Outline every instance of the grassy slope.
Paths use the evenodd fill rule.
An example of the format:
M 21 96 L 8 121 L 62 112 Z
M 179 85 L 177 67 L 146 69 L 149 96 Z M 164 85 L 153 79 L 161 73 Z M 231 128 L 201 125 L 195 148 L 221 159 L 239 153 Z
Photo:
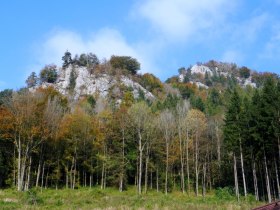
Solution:
M 32 190 L 28 192 L 16 192 L 16 190 L 10 189 L 0 191 L 0 209 L 111 209 L 109 210 L 118 209 L 126 209 L 124 210 L 133 209 L 167 209 L 165 210 L 172 209 L 176 210 L 185 209 L 203 209 L 207 210 L 214 209 L 226 209 L 230 210 L 239 209 L 250 209 L 261 204 L 254 201 L 252 197 L 247 198 L 247 201 L 243 201 L 238 204 L 232 196 L 223 195 L 218 196 L 213 194 L 208 194 L 206 198 L 184 195 L 179 192 L 174 192 L 166 196 L 162 193 L 158 193 L 154 191 L 149 192 L 145 195 L 138 196 L 135 189 L 131 188 L 124 192 L 120 193 L 116 189 L 110 188 L 101 191 L 99 188 L 81 188 L 77 190 L 62 189 L 64 190 L 45 189 L 41 192 L 40 190 Z

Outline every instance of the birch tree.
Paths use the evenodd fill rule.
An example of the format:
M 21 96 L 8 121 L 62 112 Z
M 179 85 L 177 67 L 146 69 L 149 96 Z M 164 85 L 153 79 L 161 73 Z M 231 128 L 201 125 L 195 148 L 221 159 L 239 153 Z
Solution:
M 177 105 L 176 110 L 176 118 L 179 141 L 180 155 L 180 161 L 181 169 L 180 173 L 181 177 L 181 188 L 183 195 L 185 192 L 185 168 L 185 164 L 186 152 L 188 155 L 188 147 L 186 147 L 188 139 L 187 140 L 188 135 L 187 130 L 187 114 L 189 110 L 190 105 L 189 104 L 187 101 L 183 101 Z M 189 176 L 188 174 L 188 178 L 189 180 Z M 186 151 L 187 149 L 187 153 Z
M 194 167 L 195 171 L 195 190 L 196 196 L 198 196 L 199 178 L 200 162 L 199 164 L 200 154 L 200 150 L 201 138 L 204 131 L 206 127 L 206 118 L 204 114 L 200 111 L 195 109 L 191 109 L 193 110 L 190 110 L 187 117 L 190 125 L 190 129 L 192 134 L 192 138 L 194 143 L 195 161 Z
M 165 153 L 166 157 L 165 162 L 166 166 L 165 167 L 165 193 L 167 196 L 168 190 L 168 179 L 169 165 L 169 161 L 170 145 L 174 135 L 175 124 L 175 120 L 174 116 L 172 112 L 168 110 L 165 110 L 160 114 L 159 119 L 159 128 L 161 131 L 162 132 L 165 143 Z
M 138 194 L 142 194 L 142 184 L 143 156 L 143 152 L 147 143 L 147 139 L 144 138 L 147 131 L 147 123 L 149 122 L 151 113 L 149 108 L 146 104 L 145 102 L 138 102 L 140 103 L 133 104 L 128 111 L 129 116 L 131 120 L 132 125 L 135 130 L 137 138 L 138 156 L 138 164 L 137 169 L 138 167 L 138 173 L 137 178 L 138 176 L 137 188 Z

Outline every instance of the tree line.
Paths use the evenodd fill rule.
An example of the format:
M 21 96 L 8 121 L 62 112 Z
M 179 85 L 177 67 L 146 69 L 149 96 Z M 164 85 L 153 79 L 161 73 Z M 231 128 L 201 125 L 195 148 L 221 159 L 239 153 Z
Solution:
M 102 190 L 111 185 L 123 192 L 129 185 L 135 185 L 139 194 L 144 193 L 152 189 L 166 193 L 179 189 L 184 194 L 206 195 L 210 191 L 223 186 L 233 190 L 238 199 L 240 194 L 244 195 L 253 194 L 257 200 L 272 200 L 280 197 L 279 180 L 280 146 L 279 140 L 280 118 L 280 82 L 273 78 L 268 78 L 262 88 L 248 91 L 237 86 L 223 94 L 213 89 L 208 92 L 207 100 L 203 109 L 178 95 L 170 94 L 157 101 L 153 102 L 143 99 L 134 99 L 131 92 L 127 91 L 120 104 L 113 104 L 105 98 L 90 96 L 85 96 L 76 101 L 69 100 L 51 87 L 45 89 L 39 88 L 31 92 L 26 89 L 19 91 L 1 92 L 0 107 L 0 186 L 14 186 L 20 191 L 27 190 L 33 187 L 48 188 L 67 188 L 92 187 L 98 185 Z M 149 74 L 144 81 L 155 80 Z

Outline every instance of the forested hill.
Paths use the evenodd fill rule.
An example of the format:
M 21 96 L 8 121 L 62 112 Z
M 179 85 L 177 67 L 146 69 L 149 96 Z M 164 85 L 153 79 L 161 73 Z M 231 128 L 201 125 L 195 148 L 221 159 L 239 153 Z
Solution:
M 279 138 L 280 132 L 280 83 L 277 75 L 269 73 L 258 73 L 245 67 L 213 61 L 180 68 L 178 76 L 171 77 L 164 83 L 152 74 L 139 74 L 140 64 L 136 59 L 128 56 L 112 56 L 110 60 L 100 62 L 94 53 L 82 54 L 73 58 L 69 51 L 62 57 L 63 65 L 60 69 L 54 65 L 46 65 L 37 76 L 34 72 L 26 80 L 26 87 L 17 91 L 5 90 L 0 93 L 0 187 L 15 187 L 20 191 L 34 187 L 59 188 L 75 188 L 82 186 L 100 185 L 101 189 L 111 186 L 123 191 L 130 185 L 135 185 L 139 194 L 153 189 L 167 194 L 172 191 L 180 190 L 184 193 L 207 196 L 211 191 L 221 189 L 230 195 L 243 196 L 253 196 L 257 200 L 267 200 L 278 199 L 280 192 L 279 182 L 280 148 Z

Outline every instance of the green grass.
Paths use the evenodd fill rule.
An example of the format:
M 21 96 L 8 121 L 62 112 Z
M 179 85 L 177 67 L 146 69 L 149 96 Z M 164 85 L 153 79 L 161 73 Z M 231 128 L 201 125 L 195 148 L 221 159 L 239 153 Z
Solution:
M 191 209 L 189 210 L 204 209 L 206 210 L 217 209 L 233 210 L 238 209 L 249 209 L 258 206 L 263 204 L 255 202 L 252 196 L 247 197 L 246 202 L 243 197 L 242 200 L 239 204 L 234 197 L 228 194 L 226 190 L 222 190 L 210 193 L 204 198 L 201 196 L 196 197 L 193 195 L 182 194 L 181 192 L 173 192 L 167 195 L 167 196 L 160 192 L 150 191 L 146 194 L 138 196 L 134 187 L 130 187 L 128 190 L 121 193 L 115 188 L 108 188 L 105 190 L 96 187 L 94 188 L 81 188 L 73 190 L 67 189 L 62 189 L 58 190 L 52 189 L 43 189 L 43 192 L 39 189 L 33 189 L 28 192 L 18 192 L 14 189 L 0 190 L 0 209 L 97 209 L 105 209 L 109 210 L 118 209 L 122 209 L 126 210 L 131 209 L 141 210 L 148 209 L 164 209 L 169 210 Z

